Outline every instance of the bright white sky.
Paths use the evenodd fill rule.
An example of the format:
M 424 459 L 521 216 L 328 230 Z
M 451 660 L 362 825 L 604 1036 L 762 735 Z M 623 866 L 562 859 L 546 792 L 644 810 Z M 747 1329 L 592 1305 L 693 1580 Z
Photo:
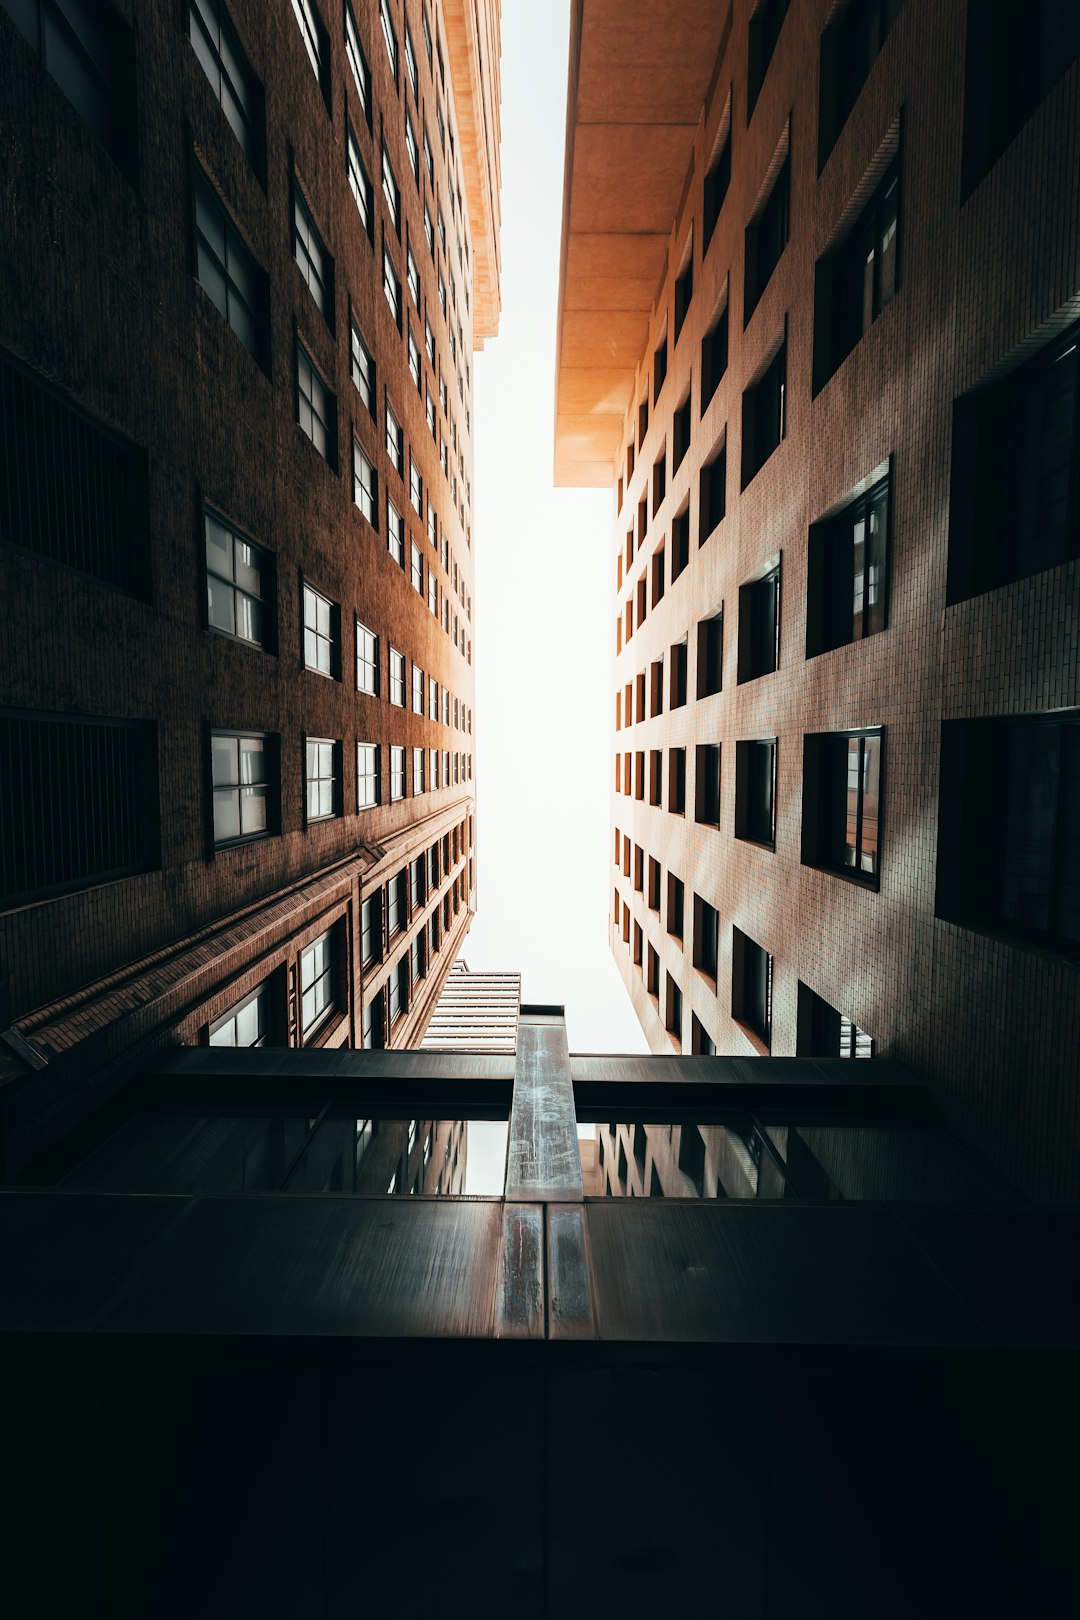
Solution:
M 477 914 L 461 955 L 470 967 L 521 971 L 523 1000 L 565 1003 L 570 1050 L 643 1052 L 648 1049 L 606 943 L 610 876 L 609 794 L 613 681 L 611 492 L 553 489 L 554 378 L 567 73 L 569 0 L 504 0 L 502 12 L 502 310 L 499 333 L 474 360 L 475 398 L 476 588 Z

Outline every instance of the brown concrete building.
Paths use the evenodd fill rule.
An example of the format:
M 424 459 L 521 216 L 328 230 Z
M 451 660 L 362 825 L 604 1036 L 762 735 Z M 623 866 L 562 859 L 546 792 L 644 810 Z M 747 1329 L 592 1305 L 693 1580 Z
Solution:
M 499 310 L 499 6 L 448 0 L 185 0 L 86 7 L 63 0 L 0 3 L 0 457 L 0 956 L 3 1120 L 8 1169 L 15 1172 L 124 1081 L 125 1065 L 163 1043 L 409 1046 L 419 1039 L 476 906 L 472 353 L 497 330 Z
M 611 925 L 614 952 L 654 1052 L 897 1057 L 925 1080 L 952 1126 L 1014 1184 L 1036 1198 L 1074 1198 L 1079 1190 L 1080 765 L 1078 375 L 1080 293 L 1080 27 L 1076 7 L 894 0 L 737 0 L 725 5 L 576 0 L 572 16 L 555 436 L 557 481 L 611 486 L 614 502 Z

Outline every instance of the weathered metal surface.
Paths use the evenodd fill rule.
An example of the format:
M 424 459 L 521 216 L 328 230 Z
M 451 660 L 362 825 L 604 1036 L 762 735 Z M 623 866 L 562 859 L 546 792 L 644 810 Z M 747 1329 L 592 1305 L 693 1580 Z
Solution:
M 519 1030 L 505 1195 L 509 1201 L 574 1201 L 583 1197 L 576 1115 L 565 1026 L 561 1017 L 525 1014 L 524 1009 Z
M 502 1238 L 495 1307 L 495 1335 L 499 1338 L 543 1339 L 545 1332 L 544 1217 L 543 1205 L 508 1204 L 504 1206 Z
M 548 1337 L 555 1340 L 595 1338 L 597 1333 L 590 1284 L 584 1220 L 585 1205 L 580 1204 L 550 1205 L 547 1211 L 547 1235 Z

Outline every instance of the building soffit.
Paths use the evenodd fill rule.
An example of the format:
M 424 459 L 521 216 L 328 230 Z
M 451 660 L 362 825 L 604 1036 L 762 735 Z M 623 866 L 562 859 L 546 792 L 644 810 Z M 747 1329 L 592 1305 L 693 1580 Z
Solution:
M 656 295 L 665 271 L 669 237 L 686 178 L 694 140 L 727 19 L 727 8 L 711 0 L 573 0 L 571 17 L 560 278 L 556 341 L 555 482 L 558 486 L 608 487 Z
M 501 172 L 500 167 L 500 89 L 501 0 L 443 0 L 442 10 L 455 103 L 460 154 L 473 247 L 473 348 L 480 349 L 487 338 L 497 335 L 501 304 L 500 285 Z

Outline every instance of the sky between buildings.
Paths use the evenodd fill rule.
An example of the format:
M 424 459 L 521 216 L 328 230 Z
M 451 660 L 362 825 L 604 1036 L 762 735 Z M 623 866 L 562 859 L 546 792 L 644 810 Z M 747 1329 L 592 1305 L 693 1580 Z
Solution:
M 476 592 L 477 914 L 461 955 L 471 968 L 520 970 L 523 1000 L 565 1002 L 571 1051 L 647 1051 L 647 1047 L 608 947 L 612 678 L 611 491 L 554 490 L 552 478 L 556 318 L 561 230 L 569 0 L 505 0 L 502 13 L 502 311 L 498 336 L 475 359 Z

